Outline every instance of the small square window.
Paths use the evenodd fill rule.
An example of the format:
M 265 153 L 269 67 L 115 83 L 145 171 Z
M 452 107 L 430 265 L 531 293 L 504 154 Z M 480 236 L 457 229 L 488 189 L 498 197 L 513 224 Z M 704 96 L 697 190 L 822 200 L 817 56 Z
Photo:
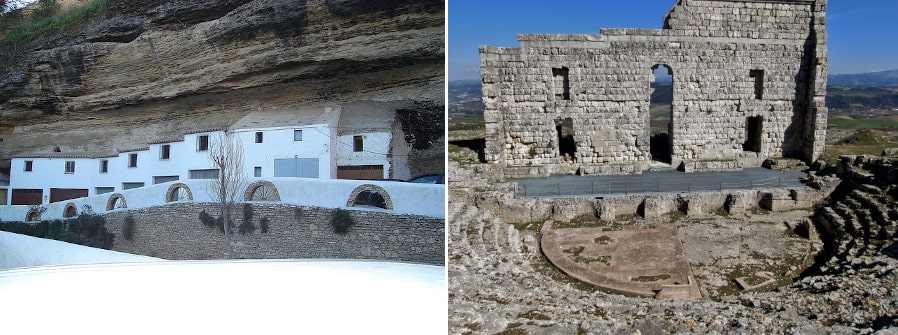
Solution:
M 363 136 L 359 135 L 357 135 L 353 137 L 353 151 L 356 152 L 360 152 L 364 150 L 364 145 Z
M 132 153 L 130 154 L 129 155 L 129 160 L 128 167 L 137 167 L 137 155 L 136 153 Z
M 101 160 L 100 163 L 100 173 L 107 173 L 108 171 L 108 160 Z
M 197 137 L 197 151 L 207 151 L 209 147 L 209 135 L 201 135 Z
M 261 177 L 262 172 L 262 168 L 260 167 L 254 167 L 254 177 Z
M 24 164 L 24 171 L 27 172 L 32 172 L 33 170 L 33 161 L 25 161 Z
M 763 100 L 764 84 L 764 70 L 754 69 L 756 70 L 750 70 L 749 77 L 754 79 L 754 98 L 757 100 Z
M 65 164 L 65 174 L 71 174 L 75 173 L 75 161 L 66 161 Z
M 170 159 L 170 145 L 169 145 L 165 144 L 167 145 L 162 145 L 160 148 L 160 160 L 166 160 Z
M 263 143 L 263 132 L 256 132 L 255 135 L 255 143 Z
M 294 141 L 302 141 L 302 130 L 294 130 Z

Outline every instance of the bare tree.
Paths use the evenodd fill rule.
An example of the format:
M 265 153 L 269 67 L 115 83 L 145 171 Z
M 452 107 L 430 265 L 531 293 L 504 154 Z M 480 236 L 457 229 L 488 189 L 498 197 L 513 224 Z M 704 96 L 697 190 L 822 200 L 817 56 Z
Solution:
M 232 257 L 230 234 L 231 211 L 235 208 L 240 195 L 245 187 L 246 179 L 244 172 L 244 153 L 242 144 L 237 135 L 230 131 L 226 130 L 210 141 L 209 157 L 214 167 L 218 169 L 217 178 L 213 179 L 209 185 L 209 193 L 212 199 L 219 203 L 225 238 L 227 259 Z

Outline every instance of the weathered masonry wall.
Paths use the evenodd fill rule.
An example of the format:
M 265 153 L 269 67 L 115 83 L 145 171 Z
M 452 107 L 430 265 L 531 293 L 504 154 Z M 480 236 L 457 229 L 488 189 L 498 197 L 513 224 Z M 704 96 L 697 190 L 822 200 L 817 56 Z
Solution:
M 395 215 L 379 212 L 350 210 L 350 215 L 356 223 L 346 235 L 335 234 L 330 222 L 332 209 L 316 207 L 268 204 L 253 204 L 253 223 L 257 228 L 254 232 L 243 235 L 233 230 L 232 244 L 234 258 L 268 259 L 273 258 L 328 258 L 392 260 L 444 265 L 444 219 L 412 215 Z M 170 205 L 106 213 L 107 228 L 116 234 L 113 250 L 173 260 L 202 259 L 219 259 L 225 256 L 224 236 L 218 229 L 205 227 L 198 219 L 198 213 L 203 210 L 213 216 L 218 217 L 218 205 L 209 203 L 179 203 Z M 136 230 L 131 242 L 122 237 L 122 228 L 125 218 L 134 217 Z M 236 226 L 243 222 L 243 206 L 239 205 L 233 217 Z M 265 234 L 259 230 L 259 220 L 264 217 L 269 219 L 269 231 Z
M 787 157 L 813 161 L 823 153 L 827 112 L 825 100 L 827 65 L 825 19 L 826 0 L 719 0 L 679 0 L 664 18 L 664 29 L 602 29 L 599 35 L 517 35 L 521 48 L 484 47 L 480 48 L 486 125 L 486 159 L 504 170 L 506 177 L 563 173 L 602 174 L 638 173 L 648 168 L 653 159 L 666 161 L 685 171 L 735 170 L 760 165 L 767 158 Z M 673 76 L 673 102 L 666 144 L 669 157 L 652 157 L 649 108 L 654 68 L 666 67 Z
M 675 194 L 648 194 L 600 198 L 588 197 L 553 198 L 515 198 L 514 187 L 508 184 L 507 189 L 479 195 L 473 205 L 489 211 L 503 222 L 510 223 L 542 222 L 548 220 L 563 222 L 582 220 L 590 221 L 595 220 L 613 221 L 637 217 L 648 219 L 658 219 L 670 215 L 684 215 L 690 217 L 703 217 L 723 214 L 741 214 L 759 209 L 777 212 L 811 208 L 830 195 L 838 184 L 837 182 L 825 181 L 819 183 L 818 188 L 805 187 L 789 188 L 773 188 L 753 190 L 734 190 L 714 192 L 698 192 Z

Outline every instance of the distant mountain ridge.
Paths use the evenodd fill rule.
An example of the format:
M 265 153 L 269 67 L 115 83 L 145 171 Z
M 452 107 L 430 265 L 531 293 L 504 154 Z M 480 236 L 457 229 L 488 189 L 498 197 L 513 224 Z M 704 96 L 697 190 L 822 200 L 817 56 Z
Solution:
M 857 86 L 880 87 L 898 86 L 898 69 L 890 70 L 875 72 L 855 74 L 844 74 L 830 75 L 828 79 L 828 85 L 849 86 Z

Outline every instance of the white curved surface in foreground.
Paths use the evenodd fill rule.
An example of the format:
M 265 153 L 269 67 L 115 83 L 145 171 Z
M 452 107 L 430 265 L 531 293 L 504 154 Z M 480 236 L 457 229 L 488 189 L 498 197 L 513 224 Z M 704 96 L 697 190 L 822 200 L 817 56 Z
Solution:
M 404 263 L 368 261 L 290 260 L 286 261 L 174 261 L 150 263 L 50 266 L 0 271 L 0 333 L 19 334 L 46 334 L 54 332 L 104 334 L 420 334 L 444 334 L 447 329 L 447 295 L 444 267 Z
M 65 242 L 40 238 L 0 231 L 0 270 L 28 267 L 51 265 L 73 265 L 78 264 L 156 262 L 163 260 L 158 258 L 131 254 L 83 246 Z

